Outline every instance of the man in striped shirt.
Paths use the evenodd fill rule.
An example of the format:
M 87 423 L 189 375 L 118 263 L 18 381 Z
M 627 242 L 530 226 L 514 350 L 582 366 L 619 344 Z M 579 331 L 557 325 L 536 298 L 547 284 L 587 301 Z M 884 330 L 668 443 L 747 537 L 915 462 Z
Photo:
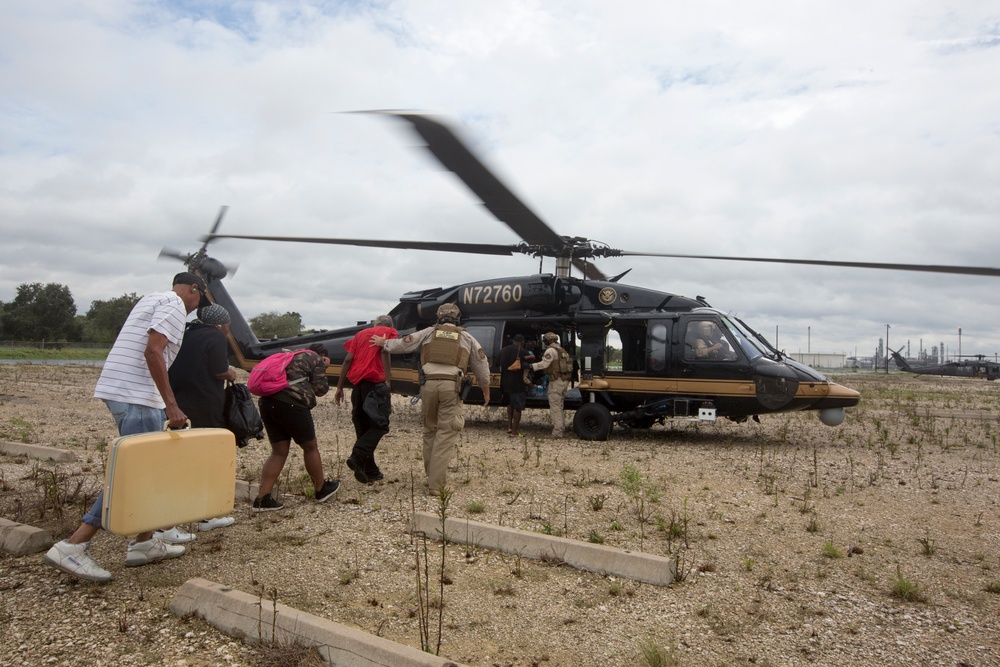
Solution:
M 105 401 L 115 420 L 121 436 L 162 430 L 164 420 L 173 428 L 183 427 L 187 418 L 178 405 L 169 383 L 168 368 L 175 358 L 182 342 L 187 314 L 208 301 L 204 294 L 205 282 L 193 273 L 183 272 L 174 277 L 172 290 L 145 295 L 134 307 L 110 351 L 97 384 L 94 396 Z M 79 527 L 70 537 L 54 545 L 45 556 L 45 562 L 79 578 L 103 583 L 111 580 L 111 573 L 99 566 L 89 554 L 90 540 L 102 528 L 103 491 L 101 492 Z M 126 566 L 137 566 L 183 555 L 186 547 L 168 544 L 147 531 L 128 544 Z

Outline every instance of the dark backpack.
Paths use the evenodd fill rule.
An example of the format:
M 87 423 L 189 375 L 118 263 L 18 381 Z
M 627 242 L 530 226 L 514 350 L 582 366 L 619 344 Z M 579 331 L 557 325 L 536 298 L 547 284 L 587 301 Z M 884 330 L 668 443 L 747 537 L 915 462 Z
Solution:
M 224 417 L 226 428 L 235 435 L 237 446 L 241 448 L 247 446 L 250 438 L 263 439 L 263 433 L 264 429 L 261 417 L 251 394 L 245 384 L 235 383 L 227 383 L 225 394 Z

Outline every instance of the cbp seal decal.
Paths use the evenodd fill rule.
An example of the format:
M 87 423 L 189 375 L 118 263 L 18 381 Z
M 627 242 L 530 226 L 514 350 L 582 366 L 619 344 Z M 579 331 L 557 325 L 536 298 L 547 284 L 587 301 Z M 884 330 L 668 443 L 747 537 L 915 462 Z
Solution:
M 599 293 L 599 300 L 601 304 L 606 305 L 610 305 L 615 302 L 617 295 L 616 290 L 609 287 L 607 287 L 602 289 Z

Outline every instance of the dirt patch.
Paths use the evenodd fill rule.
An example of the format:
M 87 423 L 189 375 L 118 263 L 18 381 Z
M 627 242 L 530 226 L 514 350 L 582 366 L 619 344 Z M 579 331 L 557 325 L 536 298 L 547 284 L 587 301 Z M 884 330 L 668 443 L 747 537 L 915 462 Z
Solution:
M 825 428 L 812 413 L 764 417 L 761 424 L 699 424 L 614 432 L 609 442 L 550 441 L 545 411 L 526 412 L 524 439 L 506 437 L 503 413 L 473 407 L 448 481 L 455 493 L 445 514 L 675 558 L 684 579 L 671 587 L 657 587 L 469 546 L 449 545 L 443 550 L 445 585 L 439 583 L 442 546 L 417 540 L 405 532 L 411 510 L 440 511 L 434 500 L 415 492 L 422 480 L 419 408 L 397 397 L 391 432 L 378 450 L 386 481 L 361 487 L 342 463 L 354 440 L 348 409 L 324 398 L 315 412 L 326 469 L 344 483 L 335 501 L 317 507 L 303 493 L 308 484 L 300 455 L 293 455 L 281 480 L 286 510 L 255 516 L 241 503 L 232 528 L 201 534 L 185 557 L 148 567 L 124 568 L 125 538 L 103 534 L 93 541 L 94 556 L 116 577 L 107 587 L 81 583 L 42 564 L 41 557 L 0 557 L 0 664 L 254 664 L 256 653 L 195 619 L 175 619 L 165 608 L 179 584 L 194 576 L 214 580 L 420 649 L 416 557 L 428 555 L 433 596 L 433 639 L 437 639 L 437 608 L 443 598 L 441 655 L 471 665 L 647 665 L 659 655 L 682 665 L 1000 664 L 1000 520 L 996 501 L 1000 484 L 998 384 L 974 380 L 855 374 L 839 379 L 862 392 L 863 400 L 840 428 Z M 72 530 L 101 482 L 104 446 L 116 433 L 104 405 L 90 398 L 98 368 L 0 366 L 0 393 L 30 400 L 0 403 L 0 437 L 76 450 L 81 462 L 54 464 L 0 456 L 0 516 L 46 527 L 62 538 Z M 269 448 L 260 441 L 239 452 L 239 477 L 255 482 Z M 66 493 L 45 495 L 53 480 Z

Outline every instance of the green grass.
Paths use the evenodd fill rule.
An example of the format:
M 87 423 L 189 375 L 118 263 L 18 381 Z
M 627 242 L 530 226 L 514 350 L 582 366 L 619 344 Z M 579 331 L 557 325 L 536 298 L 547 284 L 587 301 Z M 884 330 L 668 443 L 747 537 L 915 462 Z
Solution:
M 915 582 L 907 579 L 902 575 L 899 566 L 897 566 L 897 573 L 890 590 L 892 596 L 906 602 L 926 602 L 926 596 L 921 586 Z
M 672 641 L 665 644 L 660 643 L 652 638 L 647 638 L 639 642 L 640 664 L 650 667 L 676 667 L 680 665 L 680 660 Z
M 821 552 L 824 558 L 837 559 L 843 556 L 843 551 L 829 540 L 822 545 Z
M 474 514 L 480 514 L 484 512 L 486 508 L 485 502 L 480 501 L 470 501 L 467 506 L 468 512 Z
M 109 349 L 103 348 L 79 348 L 67 347 L 60 349 L 45 349 L 29 347 L 0 347 L 0 359 L 32 361 L 57 360 L 96 361 L 102 361 L 106 359 Z

